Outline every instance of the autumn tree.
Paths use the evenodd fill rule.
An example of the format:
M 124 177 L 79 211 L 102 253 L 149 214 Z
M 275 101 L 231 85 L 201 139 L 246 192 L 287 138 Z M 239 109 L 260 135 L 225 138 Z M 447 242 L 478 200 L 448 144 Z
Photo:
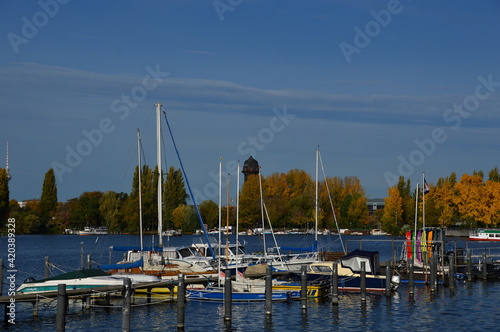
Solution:
M 481 218 L 482 209 L 479 207 L 482 203 L 482 192 L 483 180 L 482 175 L 477 173 L 471 176 L 467 174 L 463 175 L 460 180 L 455 186 L 458 194 L 454 197 L 454 201 L 457 206 L 462 219 L 472 226 L 477 226 L 477 223 Z
M 262 222 L 261 213 L 261 200 L 259 180 L 259 174 L 249 175 L 243 185 L 240 194 L 240 201 L 239 218 L 240 226 L 244 228 L 250 228 L 261 227 Z
M 289 208 L 290 218 L 289 216 L 290 227 L 306 228 L 308 226 L 314 225 L 314 199 L 315 195 L 314 188 L 314 183 L 309 174 L 302 170 L 296 169 L 292 169 L 286 174 L 286 178 L 289 194 L 290 195 Z
M 264 179 L 263 184 L 263 193 L 268 215 L 272 223 L 274 228 L 286 228 L 289 221 L 289 217 L 288 213 L 289 209 L 289 204 L 290 190 L 287 183 L 287 179 L 285 173 L 273 173 Z
M 457 206 L 455 202 L 456 191 L 455 187 L 456 181 L 456 174 L 452 173 L 449 177 L 443 178 L 439 178 L 435 185 L 432 189 L 427 196 L 434 199 L 436 210 L 434 214 L 438 217 L 438 224 L 441 226 L 450 226 L 459 218 Z
M 403 214 L 403 200 L 400 194 L 400 190 L 395 186 L 388 188 L 388 196 L 384 200 L 384 207 L 383 214 L 381 218 L 382 225 L 382 229 L 393 235 L 400 234 L 403 224 L 402 216 Z

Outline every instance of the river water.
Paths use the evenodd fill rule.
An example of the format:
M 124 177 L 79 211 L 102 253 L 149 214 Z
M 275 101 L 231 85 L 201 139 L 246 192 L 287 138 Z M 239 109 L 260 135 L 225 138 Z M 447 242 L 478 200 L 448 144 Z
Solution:
M 185 315 L 185 331 L 382 331 L 395 330 L 418 331 L 472 331 L 497 330 L 500 319 L 500 281 L 494 282 L 475 281 L 471 282 L 457 281 L 454 290 L 440 285 L 434 293 L 428 286 L 416 285 L 414 295 L 410 295 L 408 285 L 403 284 L 395 294 L 388 298 L 383 294 L 368 294 L 364 303 L 358 293 L 340 293 L 338 305 L 331 305 L 329 298 L 319 301 L 308 301 L 307 312 L 302 312 L 300 301 L 285 303 L 273 303 L 272 318 L 266 318 L 263 303 L 233 304 L 231 325 L 224 324 L 224 308 L 222 304 L 187 301 Z M 60 235 L 52 236 L 26 235 L 16 237 L 16 284 L 21 284 L 24 279 L 31 276 L 38 278 L 43 277 L 45 255 L 62 270 L 69 271 L 78 268 L 82 262 L 82 256 L 91 255 L 93 261 L 103 264 L 119 261 L 123 253 L 110 252 L 109 247 L 115 245 L 139 245 L 139 237 L 130 235 L 88 236 Z M 66 331 L 120 331 L 122 326 L 122 312 L 118 302 L 116 308 L 95 308 L 91 310 L 83 310 L 80 303 L 70 306 L 66 321 Z M 177 303 L 168 301 L 152 305 L 145 305 L 145 299 L 138 298 L 131 314 L 131 327 L 133 331 L 177 331 Z M 16 325 L 0 325 L 0 329 L 11 331 L 55 331 L 55 301 L 40 307 L 38 317 L 34 320 L 31 304 L 16 303 Z M 384 236 L 343 236 L 343 242 L 349 251 L 359 248 L 379 251 L 381 261 L 399 257 L 403 239 Z M 461 248 L 474 248 L 474 253 L 494 251 L 500 244 L 469 242 L 465 239 L 448 239 L 447 250 L 452 250 L 454 246 Z M 313 236 L 295 235 L 276 236 L 280 246 L 311 246 Z M 330 251 L 342 251 L 342 245 L 337 235 L 319 236 L 319 245 Z M 263 243 L 262 238 L 255 236 L 243 236 L 238 239 L 247 246 L 248 251 L 260 251 Z M 167 245 L 184 245 L 200 241 L 201 236 L 169 237 Z M 0 238 L 0 252 L 5 264 L 9 263 L 7 259 L 7 236 Z M 273 246 L 272 237 L 266 236 L 267 247 Z M 152 245 L 152 238 L 145 237 L 145 245 Z M 54 274 L 62 273 L 55 268 Z M 229 241 L 236 241 L 232 235 Z M 8 289 L 4 286 L 4 296 Z

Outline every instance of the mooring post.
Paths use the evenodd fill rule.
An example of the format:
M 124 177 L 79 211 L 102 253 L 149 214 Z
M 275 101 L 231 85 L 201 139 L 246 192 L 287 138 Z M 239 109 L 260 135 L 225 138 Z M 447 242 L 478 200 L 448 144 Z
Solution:
M 471 252 L 469 248 L 467 251 L 467 281 L 472 281 L 472 267 Z
M 87 257 L 87 269 L 91 269 L 91 261 L 92 263 L 91 258 L 91 254 L 88 254 Z
M 185 279 L 183 274 L 179 274 L 178 277 L 177 301 L 177 325 L 178 329 L 184 329 L 185 323 L 185 312 L 186 292 L 186 288 Z M 172 287 L 169 291 L 173 294 L 174 290 Z
M 390 297 L 392 293 L 392 274 L 391 265 L 391 261 L 388 260 L 386 263 L 386 297 Z
M 65 331 L 65 316 L 67 308 L 66 285 L 67 284 L 58 284 L 57 302 L 56 323 L 56 331 L 59 332 Z
M 482 278 L 483 280 L 487 280 L 488 271 L 487 270 L 487 257 L 486 252 L 484 252 L 482 258 L 483 256 L 482 267 Z
M 332 303 L 334 305 L 338 305 L 339 300 L 338 295 L 338 278 L 337 267 L 337 263 L 334 263 L 333 266 L 331 281 L 331 285 Z
M 360 283 L 361 301 L 366 301 L 366 262 L 361 262 Z
M 232 316 L 232 288 L 231 271 L 228 269 L 225 270 L 224 292 L 224 320 L 226 323 L 231 322 Z
M 307 266 L 302 264 L 301 269 L 301 308 L 303 312 L 307 311 Z
M 44 273 L 45 271 L 45 278 L 49 278 L 50 276 L 50 263 L 49 256 L 45 256 L 45 262 L 44 264 L 45 268 Z
M 414 294 L 414 262 L 412 257 L 409 261 L 409 294 L 412 295 Z
M 265 313 L 267 317 L 271 317 L 272 315 L 272 271 L 270 266 L 267 266 L 266 270 L 265 283 Z
M 3 284 L 4 274 L 3 259 L 0 258 L 0 296 L 3 296 Z
M 449 285 L 450 289 L 454 289 L 454 285 L 455 281 L 454 276 L 454 263 L 455 259 L 453 254 L 449 256 L 449 271 L 448 269 Z
M 129 332 L 130 330 L 130 322 L 131 300 L 131 279 L 129 278 L 124 278 L 123 283 L 123 295 L 122 316 L 122 331 L 125 332 Z
M 436 257 L 434 254 L 431 259 L 430 274 L 430 280 L 431 292 L 435 292 L 436 291 L 436 287 L 437 281 L 436 283 L 437 268 L 437 264 Z

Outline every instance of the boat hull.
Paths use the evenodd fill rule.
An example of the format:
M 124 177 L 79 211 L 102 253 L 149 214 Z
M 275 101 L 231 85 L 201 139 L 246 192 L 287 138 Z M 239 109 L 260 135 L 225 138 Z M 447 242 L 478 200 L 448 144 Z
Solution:
M 211 301 L 220 302 L 224 301 L 224 289 L 206 289 L 204 290 L 187 290 L 187 295 L 189 300 L 206 301 Z M 241 292 L 232 292 L 232 301 L 237 302 L 261 302 L 266 300 L 265 293 Z M 292 291 L 274 292 L 273 290 L 272 297 L 272 301 L 288 301 L 300 298 L 300 291 Z

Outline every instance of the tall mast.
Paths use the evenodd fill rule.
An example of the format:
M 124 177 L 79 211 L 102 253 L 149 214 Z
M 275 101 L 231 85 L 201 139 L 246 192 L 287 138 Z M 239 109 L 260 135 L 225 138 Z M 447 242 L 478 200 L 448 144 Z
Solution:
M 162 176 L 161 153 L 161 111 L 162 103 L 155 103 L 156 109 L 157 131 L 157 156 L 158 178 L 158 190 L 157 188 L 158 195 L 157 199 L 158 211 L 158 226 L 159 246 L 161 247 L 163 246 L 162 229 L 162 222 L 163 224 L 162 217 Z
M 226 205 L 227 209 L 226 216 L 226 253 L 225 251 L 226 259 L 226 264 L 229 260 L 228 261 L 229 249 L 229 224 L 230 204 L 230 174 L 228 173 L 227 179 L 226 198 Z
M 425 230 L 425 190 L 427 189 L 426 187 L 425 176 L 425 172 L 423 172 L 422 175 L 422 210 L 423 208 L 422 214 L 422 218 L 423 230 Z
M 318 180 L 319 150 L 319 146 L 316 150 L 316 160 L 315 179 L 315 241 L 317 244 L 318 236 L 318 202 L 319 204 L 318 197 Z
M 141 253 L 143 250 L 143 228 L 142 209 L 142 188 L 141 175 L 142 171 L 141 160 L 141 142 L 140 131 L 141 130 L 137 129 L 138 147 L 138 187 L 139 203 L 140 235 L 140 241 Z

